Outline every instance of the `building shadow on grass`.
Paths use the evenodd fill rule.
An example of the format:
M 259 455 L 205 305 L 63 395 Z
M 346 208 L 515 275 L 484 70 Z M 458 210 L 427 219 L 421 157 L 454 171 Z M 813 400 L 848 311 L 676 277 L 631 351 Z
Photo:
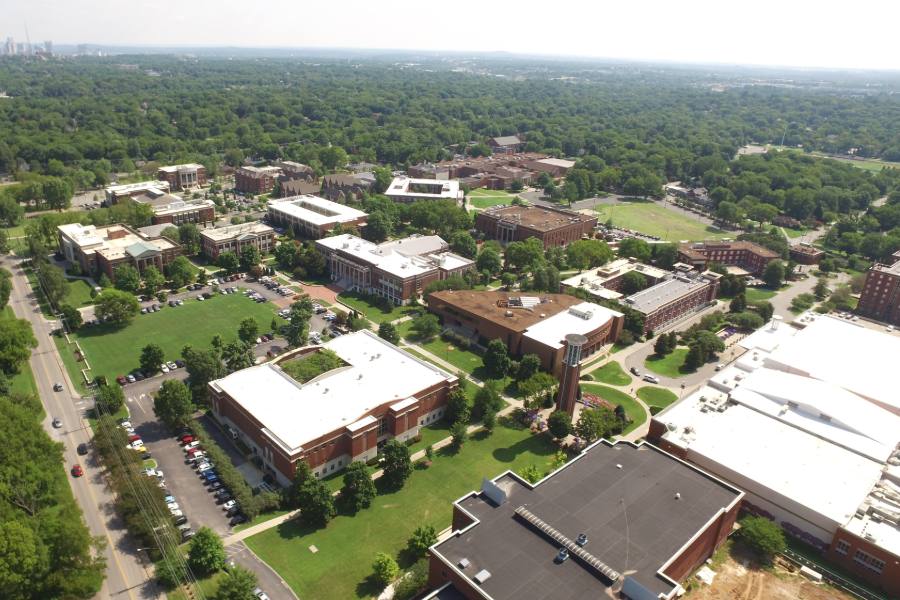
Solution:
M 526 452 L 539 456 L 551 456 L 555 453 L 557 449 L 547 437 L 546 435 L 541 434 L 528 437 L 508 447 L 495 449 L 491 456 L 500 463 L 511 463 L 520 455 Z

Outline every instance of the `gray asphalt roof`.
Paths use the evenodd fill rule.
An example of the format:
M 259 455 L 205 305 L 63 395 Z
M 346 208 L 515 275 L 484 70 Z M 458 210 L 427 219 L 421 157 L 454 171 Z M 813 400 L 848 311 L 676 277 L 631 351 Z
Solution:
M 654 593 L 669 593 L 675 586 L 656 573 L 712 518 L 741 495 L 739 491 L 647 444 L 640 445 L 600 443 L 532 489 L 508 473 L 494 482 L 507 493 L 507 501 L 498 507 L 482 492 L 465 497 L 458 505 L 481 521 L 463 533 L 454 536 L 435 547 L 436 553 L 455 566 L 465 557 L 471 563 L 461 571 L 470 579 L 485 568 L 491 575 L 480 587 L 494 598 L 527 600 L 551 598 L 561 600 L 596 597 L 612 583 L 596 569 L 573 556 L 559 565 L 555 560 L 560 544 L 515 512 L 521 506 L 572 541 L 584 532 L 589 539 L 583 550 L 616 572 L 632 578 Z

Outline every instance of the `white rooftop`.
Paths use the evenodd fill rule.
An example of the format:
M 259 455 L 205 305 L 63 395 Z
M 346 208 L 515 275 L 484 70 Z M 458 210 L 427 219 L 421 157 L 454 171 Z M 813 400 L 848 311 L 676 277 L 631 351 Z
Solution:
M 341 251 L 397 277 L 405 278 L 426 273 L 438 267 L 440 263 L 434 259 L 450 254 L 433 254 L 447 247 L 447 243 L 438 236 L 417 236 L 375 244 L 351 234 L 343 234 L 318 240 L 317 244 L 328 249 Z M 451 255 L 450 261 L 465 259 Z M 425 253 L 432 253 L 428 257 L 420 256 Z
M 576 163 L 575 161 L 563 159 L 555 158 L 544 158 L 537 161 L 539 163 L 565 168 L 572 168 Z
M 159 171 L 170 173 L 174 173 L 183 170 L 187 170 L 187 171 L 200 169 L 204 166 L 196 163 L 185 163 L 187 164 L 171 165 L 159 167 Z
M 251 235 L 253 236 L 272 233 L 274 236 L 274 230 L 270 227 L 260 222 L 252 222 L 232 225 L 211 229 L 206 229 L 201 231 L 201 236 L 214 241 L 221 241 L 236 237 Z
M 749 374 L 739 366 L 731 366 L 716 374 L 708 385 L 730 393 L 730 399 L 748 407 L 874 460 L 884 462 L 890 457 L 900 439 L 900 417 L 844 389 L 822 381 L 768 368 L 758 368 Z
M 315 225 L 323 225 L 343 223 L 366 217 L 367 213 L 345 205 L 312 195 L 300 195 L 268 201 L 268 210 L 282 213 L 295 219 Z
M 169 192 L 169 185 L 168 181 L 152 180 L 127 184 L 113 185 L 105 188 L 106 194 L 124 194 L 141 191 L 154 191 Z
M 415 197 L 423 199 L 445 199 L 458 200 L 463 197 L 457 180 L 420 179 L 401 176 L 393 179 L 387 190 L 383 193 L 389 197 Z M 410 185 L 427 186 L 437 191 L 430 192 L 422 191 L 410 191 Z
M 729 405 L 721 412 L 709 407 L 711 398 L 723 398 L 724 394 L 710 387 L 705 387 L 672 406 L 656 417 L 670 429 L 663 438 L 688 450 L 688 459 L 743 488 L 750 493 L 797 511 L 805 507 L 806 519 L 830 533 L 849 521 L 880 476 L 883 464 L 841 447 L 780 420 L 743 405 Z
M 147 239 L 124 225 L 116 224 L 99 227 L 74 223 L 58 226 L 58 230 L 69 239 L 87 255 L 98 253 L 110 260 L 115 260 L 129 254 L 136 257 L 146 252 L 156 252 L 175 247 L 174 243 L 165 238 Z
M 543 320 L 529 327 L 523 335 L 550 347 L 557 348 L 563 347 L 565 335 L 573 333 L 585 335 L 601 327 L 610 320 L 622 314 L 602 306 L 588 302 L 582 302 Z
M 636 271 L 655 280 L 661 279 L 671 273 L 659 268 L 641 263 L 629 258 L 622 258 L 610 262 L 600 267 L 580 273 L 566 279 L 561 282 L 564 286 L 581 288 L 593 295 L 601 298 L 612 299 L 622 298 L 623 294 L 605 287 L 604 284 L 610 280 L 621 276 L 630 271 Z
M 394 404 L 408 399 L 424 389 L 444 381 L 453 382 L 456 377 L 422 360 L 418 359 L 380 338 L 371 331 L 365 330 L 330 340 L 324 347 L 333 351 L 350 366 L 325 373 L 303 385 L 288 376 L 276 364 L 266 363 L 239 371 L 211 383 L 225 392 L 260 422 L 265 433 L 290 453 L 299 452 L 305 444 L 326 433 L 348 426 L 352 426 L 372 409 L 387 402 Z
M 770 353 L 765 362 L 768 367 L 814 378 L 846 389 L 900 415 L 900 398 L 895 373 L 900 355 L 900 338 L 827 315 L 806 313 L 794 322 L 803 328 L 799 329 L 782 324 L 773 333 L 768 325 L 740 342 L 743 347 L 761 346 Z

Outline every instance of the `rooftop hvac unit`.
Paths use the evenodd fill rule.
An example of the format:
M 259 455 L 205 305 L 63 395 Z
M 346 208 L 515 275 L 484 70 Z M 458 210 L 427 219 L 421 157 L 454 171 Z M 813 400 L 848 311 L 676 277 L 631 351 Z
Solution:
M 469 560 L 470 559 L 464 557 L 464 558 L 460 559 L 458 563 L 458 567 L 461 569 L 465 569 L 466 568 L 471 564 Z
M 474 575 L 473 579 L 477 584 L 482 585 L 491 577 L 491 574 L 487 569 L 483 569 Z

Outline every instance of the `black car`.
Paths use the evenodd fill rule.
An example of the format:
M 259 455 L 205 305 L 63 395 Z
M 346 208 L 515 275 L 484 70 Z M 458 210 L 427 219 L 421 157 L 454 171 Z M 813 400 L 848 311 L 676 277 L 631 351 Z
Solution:
M 176 518 L 175 518 L 174 522 L 176 526 L 181 525 L 187 523 L 187 517 L 183 515 Z
M 234 515 L 229 522 L 230 526 L 233 526 L 244 523 L 248 520 L 246 516 L 241 513 L 237 513 L 239 514 Z
M 228 501 L 233 499 L 231 495 L 230 494 L 226 494 L 216 499 L 216 504 L 220 504 L 219 505 L 223 504 Z
M 182 360 L 179 359 L 175 361 L 176 365 L 178 368 L 182 368 L 185 366 L 185 362 Z
M 206 299 L 210 299 L 212 296 L 212 294 L 208 292 L 205 292 L 201 295 Z
M 84 443 L 82 443 L 77 446 L 77 453 L 80 455 L 87 455 L 88 453 L 88 444 Z
M 631 367 L 630 370 L 632 374 L 636 376 L 640 376 L 641 374 L 639 370 L 635 367 Z
M 150 452 L 149 451 L 145 451 L 142 455 L 142 459 L 144 460 L 148 460 L 152 458 L 152 456 Z

